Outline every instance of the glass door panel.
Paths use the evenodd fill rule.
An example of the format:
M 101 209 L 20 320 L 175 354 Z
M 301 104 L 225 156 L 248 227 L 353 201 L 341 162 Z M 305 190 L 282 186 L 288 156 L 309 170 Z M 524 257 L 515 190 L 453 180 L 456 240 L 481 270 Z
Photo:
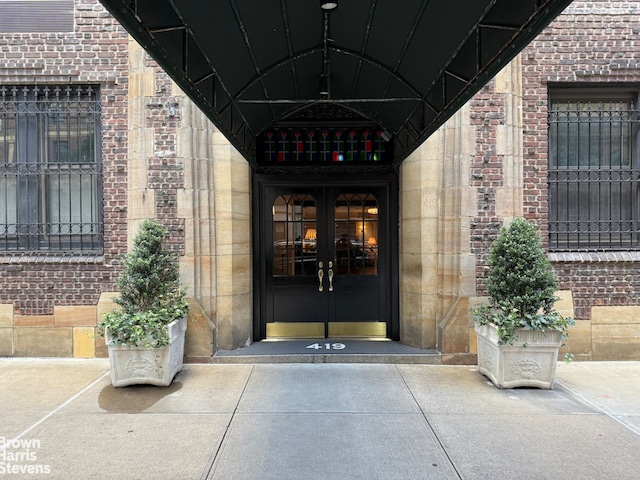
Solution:
M 316 275 L 317 250 L 316 246 L 317 236 L 317 223 L 316 206 L 314 198 L 309 195 L 282 195 L 277 197 L 272 206 L 273 256 L 273 276 L 291 276 Z
M 342 194 L 337 197 L 334 207 L 335 255 L 335 275 L 378 275 L 378 203 L 376 197 L 371 194 Z

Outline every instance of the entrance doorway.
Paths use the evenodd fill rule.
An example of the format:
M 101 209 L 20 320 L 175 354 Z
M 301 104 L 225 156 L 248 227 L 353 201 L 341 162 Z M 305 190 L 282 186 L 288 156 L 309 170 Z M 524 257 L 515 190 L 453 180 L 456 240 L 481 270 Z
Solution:
M 391 261 L 397 243 L 390 227 L 396 204 L 392 199 L 393 186 L 390 180 L 344 182 L 303 182 L 297 177 L 294 182 L 258 180 L 259 199 L 256 254 L 260 288 L 256 301 L 258 338 L 397 338 L 397 316 L 394 312 L 393 280 L 396 262 Z

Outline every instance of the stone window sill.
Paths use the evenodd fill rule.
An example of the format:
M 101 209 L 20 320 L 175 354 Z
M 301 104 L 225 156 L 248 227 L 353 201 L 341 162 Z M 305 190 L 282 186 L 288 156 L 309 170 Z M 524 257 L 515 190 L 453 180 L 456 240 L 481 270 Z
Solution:
M 557 262 L 578 262 L 589 263 L 612 262 L 640 262 L 640 251 L 608 251 L 606 252 L 553 252 L 548 255 L 549 259 L 552 263 Z
M 83 253 L 63 252 L 16 252 L 0 253 L 0 266 L 16 266 L 24 264 L 102 264 L 104 261 L 104 256 L 102 253 L 90 252 Z

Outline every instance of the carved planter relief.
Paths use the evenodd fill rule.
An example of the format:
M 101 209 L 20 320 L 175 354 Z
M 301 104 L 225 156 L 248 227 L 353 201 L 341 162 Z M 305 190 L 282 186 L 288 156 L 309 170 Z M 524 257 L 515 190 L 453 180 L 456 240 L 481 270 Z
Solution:
M 555 331 L 543 332 L 522 329 L 518 331 L 517 339 L 513 345 L 499 345 L 496 326 L 490 324 L 481 326 L 476 324 L 475 329 L 478 339 L 478 366 L 481 373 L 491 380 L 493 384 L 499 388 L 534 387 L 544 389 L 552 389 L 555 376 L 558 354 L 561 343 L 560 332 Z
M 184 317 L 167 325 L 169 336 L 169 344 L 163 347 L 157 348 L 118 346 L 110 346 L 111 338 L 107 331 L 105 337 L 108 347 L 111 371 L 111 379 L 113 387 L 120 387 L 138 384 L 149 384 L 159 386 L 169 386 L 172 382 L 175 375 L 182 370 L 183 364 L 185 334 L 188 320 Z

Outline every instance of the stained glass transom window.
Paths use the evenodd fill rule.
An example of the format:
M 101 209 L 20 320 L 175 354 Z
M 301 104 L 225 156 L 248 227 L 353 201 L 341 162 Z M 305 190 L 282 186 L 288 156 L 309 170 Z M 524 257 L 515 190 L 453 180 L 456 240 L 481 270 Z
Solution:
M 392 143 L 382 130 L 371 128 L 315 128 L 293 128 L 269 129 L 261 135 L 258 140 L 259 162 L 264 165 L 314 165 L 346 163 L 351 164 L 390 164 L 393 157 L 392 152 Z

